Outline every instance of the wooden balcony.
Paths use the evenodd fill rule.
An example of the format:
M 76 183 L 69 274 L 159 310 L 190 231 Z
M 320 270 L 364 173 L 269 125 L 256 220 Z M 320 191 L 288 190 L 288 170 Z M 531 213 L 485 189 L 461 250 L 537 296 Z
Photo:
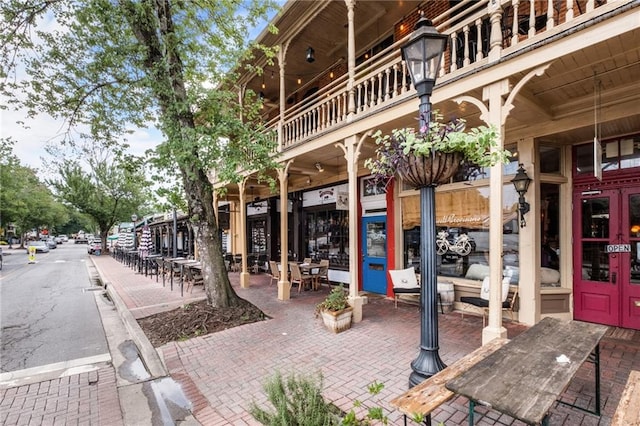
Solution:
M 571 0 L 555 1 L 484 0 L 462 3 L 433 20 L 435 27 L 450 38 L 434 94 L 434 101 L 444 101 L 479 88 L 492 81 L 491 72 L 509 65 L 508 76 L 523 73 L 540 64 L 544 57 L 531 55 L 537 51 L 550 52 L 549 59 L 553 59 L 553 47 L 567 36 L 583 33 L 590 36 L 576 39 L 573 52 L 602 41 L 593 38 L 593 28 L 630 10 L 640 8 L 640 3 L 630 0 Z M 282 116 L 278 115 L 267 124 L 278 136 L 280 152 L 284 152 L 312 140 L 408 101 L 415 105 L 415 95 L 406 66 L 401 57 L 400 47 L 406 42 L 406 36 L 356 67 L 352 91 L 349 90 L 348 74 L 344 74 L 302 101 L 289 107 Z M 483 74 L 484 80 L 464 78 Z

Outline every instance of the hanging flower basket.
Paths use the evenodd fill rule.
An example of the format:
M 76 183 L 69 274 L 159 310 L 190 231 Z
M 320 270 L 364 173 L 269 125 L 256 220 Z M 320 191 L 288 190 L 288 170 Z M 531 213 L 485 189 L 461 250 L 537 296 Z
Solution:
M 449 182 L 456 172 L 463 159 L 463 155 L 459 152 L 444 153 L 442 152 L 434 152 L 430 155 L 417 155 L 413 153 L 408 153 L 397 170 L 397 174 L 408 184 L 414 188 L 419 188 L 427 186 L 434 186 Z
M 457 119 L 445 124 L 441 122 L 442 116 L 434 111 L 432 120 L 424 120 L 430 123 L 417 130 L 413 128 L 394 129 L 389 135 L 384 135 L 378 130 L 373 136 L 377 145 L 375 158 L 366 159 L 365 164 L 371 171 L 375 179 L 388 182 L 389 178 L 397 175 L 414 188 L 437 185 L 449 182 L 463 161 L 481 167 L 486 167 L 501 163 L 507 163 L 511 153 L 499 146 L 499 136 L 496 128 L 482 126 L 466 130 L 466 122 L 462 119 Z

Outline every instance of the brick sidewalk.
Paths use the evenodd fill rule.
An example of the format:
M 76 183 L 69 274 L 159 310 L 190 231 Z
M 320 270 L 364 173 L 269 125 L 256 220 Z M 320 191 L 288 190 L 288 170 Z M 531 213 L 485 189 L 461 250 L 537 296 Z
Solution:
M 402 304 L 395 310 L 391 300 L 375 297 L 364 306 L 363 320 L 344 333 L 335 335 L 325 330 L 320 320 L 314 317 L 314 307 L 328 291 L 325 286 L 321 292 L 293 292 L 289 301 L 277 301 L 277 286 L 269 284 L 269 275 L 250 275 L 251 287 L 244 289 L 239 287 L 239 273 L 231 273 L 230 278 L 237 293 L 262 309 L 272 319 L 181 342 L 172 342 L 159 348 L 172 377 L 180 383 L 193 404 L 194 417 L 204 425 L 254 425 L 258 423 L 248 414 L 249 401 L 266 402 L 261 383 L 276 371 L 312 374 L 322 372 L 324 379 L 324 396 L 346 411 L 350 410 L 356 399 L 385 407 L 392 424 L 402 424 L 401 416 L 390 408 L 387 402 L 407 389 L 410 363 L 418 354 L 420 321 L 418 306 Z M 600 419 L 586 413 L 560 405 L 553 409 L 550 425 L 608 425 L 616 407 L 630 369 L 640 369 L 640 332 L 613 329 L 601 344 L 602 374 L 601 396 L 603 414 Z M 170 290 L 149 278 L 144 278 L 109 257 L 101 257 L 100 267 L 114 284 L 123 284 L 117 290 L 125 292 L 133 310 L 142 313 L 147 300 L 156 310 L 184 303 L 190 298 L 181 298 L 179 289 Z M 481 345 L 482 318 L 454 313 L 439 315 L 440 356 L 445 363 L 451 363 Z M 593 365 L 584 364 L 561 399 L 593 409 Z M 468 400 L 459 396 L 435 412 L 433 418 L 434 424 L 467 425 Z M 522 424 L 509 417 L 477 406 L 477 424 Z M 374 399 L 366 392 L 366 386 L 375 380 L 385 383 L 385 390 Z M 525 330 L 526 326 L 505 321 L 510 339 Z
M 314 317 L 314 307 L 328 291 L 325 286 L 320 292 L 292 292 L 292 300 L 277 301 L 277 287 L 269 284 L 269 277 L 263 274 L 250 276 L 251 287 L 245 289 L 239 288 L 239 273 L 231 273 L 230 278 L 237 293 L 262 309 L 271 319 L 180 342 L 171 342 L 159 348 L 172 377 L 180 383 L 191 402 L 194 416 L 203 425 L 258 425 L 248 413 L 249 403 L 254 400 L 262 405 L 266 400 L 261 384 L 276 371 L 312 374 L 322 372 L 324 379 L 324 396 L 345 410 L 351 410 L 356 399 L 385 408 L 392 424 L 403 424 L 399 413 L 390 409 L 387 402 L 407 390 L 411 361 L 418 355 L 419 337 L 419 309 L 416 305 L 401 304 L 394 310 L 393 301 L 382 298 L 370 298 L 363 310 L 363 320 L 344 333 L 335 335 L 324 329 L 322 322 Z M 70 376 L 69 381 L 59 379 L 0 391 L 3 424 L 123 424 L 114 405 L 118 403 L 112 367 L 96 371 L 98 382 L 92 373 Z M 613 329 L 601 343 L 602 406 L 603 414 L 600 418 L 560 405 L 551 411 L 550 425 L 609 425 L 630 370 L 640 368 L 640 331 Z M 138 318 L 205 297 L 200 287 L 182 297 L 178 285 L 173 290 L 152 278 L 140 275 L 108 256 L 94 257 L 106 283 L 116 290 L 132 313 Z M 440 356 L 446 364 L 456 360 L 481 345 L 482 318 L 455 312 L 439 316 Z M 593 365 L 585 364 L 561 398 L 593 409 Z M 457 397 L 434 412 L 433 424 L 467 425 L 468 400 Z M 476 407 L 476 425 L 517 425 L 522 423 L 482 407 Z M 384 383 L 385 388 L 379 396 L 371 398 L 365 387 L 374 380 Z M 510 338 L 524 331 L 526 326 L 504 321 Z M 66 390 L 80 394 L 81 402 Z
M 122 416 L 117 392 L 114 368 L 110 366 L 105 366 L 94 371 L 62 377 L 0 390 L 0 425 L 123 425 Z

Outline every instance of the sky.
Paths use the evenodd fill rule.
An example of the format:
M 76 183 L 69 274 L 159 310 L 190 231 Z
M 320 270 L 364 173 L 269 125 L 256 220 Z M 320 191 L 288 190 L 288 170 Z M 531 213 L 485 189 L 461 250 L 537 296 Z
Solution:
M 19 159 L 22 165 L 38 169 L 46 174 L 45 165 L 50 157 L 44 149 L 49 144 L 59 144 L 66 130 L 64 121 L 55 119 L 46 114 L 41 114 L 32 118 L 28 118 L 25 110 L 9 110 L 0 110 L 0 138 L 11 138 L 16 141 L 13 147 L 13 152 Z M 153 148 L 162 141 L 162 134 L 157 128 L 148 128 L 146 129 L 133 129 L 134 133 L 126 136 L 127 141 L 131 147 L 129 153 L 136 155 L 141 155 L 148 149 Z M 255 28 L 249 35 L 249 39 L 255 39 L 266 26 L 266 22 Z M 7 104 L 4 100 L 0 99 L 0 103 Z M 277 3 L 283 4 L 285 0 L 281 0 Z

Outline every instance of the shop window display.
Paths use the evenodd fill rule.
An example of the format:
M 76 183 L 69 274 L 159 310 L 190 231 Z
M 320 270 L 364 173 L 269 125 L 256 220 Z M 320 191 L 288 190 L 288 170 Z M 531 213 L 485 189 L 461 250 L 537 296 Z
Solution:
M 307 250 L 304 257 L 311 257 L 315 262 L 324 259 L 328 259 L 330 263 L 330 267 L 336 269 L 344 269 L 348 268 L 349 260 L 348 254 L 349 246 L 348 211 L 340 210 L 321 210 L 308 212 L 306 220 L 307 228 L 306 236 L 308 238 L 306 242 Z
M 489 187 L 485 186 L 460 190 L 436 192 L 436 215 L 438 264 L 437 269 L 438 275 L 461 277 L 480 280 L 489 272 Z M 517 284 L 519 256 L 519 232 L 517 211 L 518 203 L 518 196 L 512 184 L 504 185 L 503 194 L 503 262 L 505 269 L 511 269 L 512 281 Z M 419 267 L 420 239 L 420 219 L 419 196 L 402 197 L 402 220 L 404 241 L 405 267 Z

